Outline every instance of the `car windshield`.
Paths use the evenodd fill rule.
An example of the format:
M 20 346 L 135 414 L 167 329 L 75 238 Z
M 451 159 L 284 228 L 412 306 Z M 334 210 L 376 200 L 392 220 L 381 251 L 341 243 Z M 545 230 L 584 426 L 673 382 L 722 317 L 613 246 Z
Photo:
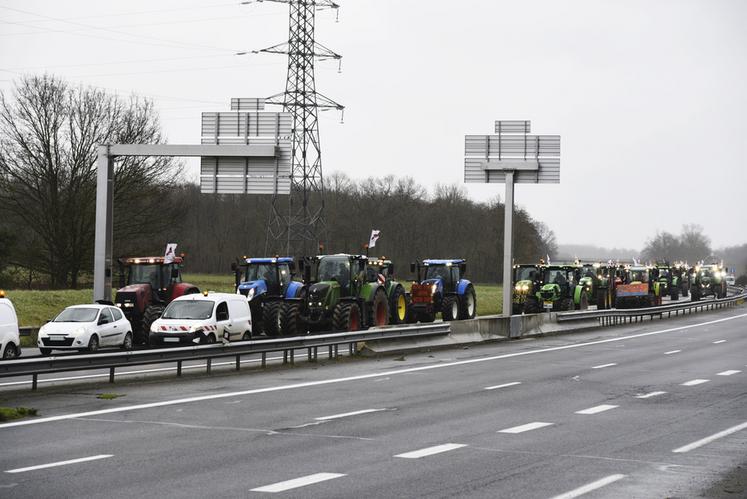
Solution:
M 245 266 L 245 281 L 251 281 L 264 280 L 268 282 L 276 282 L 276 274 L 274 266 L 271 264 L 255 263 L 253 264 L 249 264 Z
M 56 317 L 53 322 L 94 322 L 100 309 L 94 308 L 67 308 Z
M 174 301 L 166 308 L 162 316 L 163 319 L 188 319 L 193 320 L 206 319 L 211 318 L 215 302 L 207 300 L 186 300 L 184 301 Z
M 319 261 L 317 274 L 319 282 L 335 280 L 339 283 L 343 284 L 350 281 L 350 263 L 347 257 L 325 257 Z
M 534 280 L 536 275 L 537 269 L 534 267 L 519 267 L 516 271 L 516 281 L 529 280 Z
M 435 266 L 430 266 L 426 267 L 425 274 L 425 280 L 434 279 L 442 279 L 447 280 L 449 279 L 450 269 L 451 268 L 444 265 L 439 265 Z

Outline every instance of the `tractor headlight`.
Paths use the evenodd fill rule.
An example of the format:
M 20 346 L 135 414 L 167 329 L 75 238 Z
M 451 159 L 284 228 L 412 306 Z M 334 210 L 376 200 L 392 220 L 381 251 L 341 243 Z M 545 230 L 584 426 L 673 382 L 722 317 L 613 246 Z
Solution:
M 257 288 L 252 288 L 248 291 L 247 295 L 247 299 L 250 300 L 254 297 L 256 289 Z
M 522 286 L 520 284 L 516 284 L 515 286 L 515 290 L 517 291 L 521 291 Z
M 437 286 L 436 284 L 432 284 L 431 289 L 431 293 L 434 294 L 437 290 Z
M 522 291 L 527 292 L 529 289 L 529 285 L 525 284 L 522 287 Z

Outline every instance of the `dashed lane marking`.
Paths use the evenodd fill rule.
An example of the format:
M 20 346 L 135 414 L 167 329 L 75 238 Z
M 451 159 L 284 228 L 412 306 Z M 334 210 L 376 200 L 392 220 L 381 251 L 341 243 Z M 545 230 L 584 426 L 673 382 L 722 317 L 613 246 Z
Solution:
M 597 406 L 575 412 L 575 414 L 587 415 L 591 415 L 596 414 L 607 411 L 613 409 L 620 407 L 617 405 L 602 404 L 602 405 Z
M 499 430 L 498 433 L 517 434 L 553 425 L 555 423 L 545 422 L 533 422 L 526 424 Z
M 554 497 L 553 499 L 572 499 L 588 493 L 608 485 L 626 477 L 624 474 L 614 474 L 590 483 L 576 489 Z
M 39 465 L 15 469 L 4 471 L 7 473 L 19 473 L 55 467 L 79 463 L 103 459 L 113 457 L 113 455 L 98 455 L 87 457 L 57 462 L 50 463 Z
M 442 453 L 461 448 L 466 447 L 466 444 L 447 443 L 414 451 L 404 453 L 396 455 L 393 457 L 412 459 L 421 458 L 437 454 Z
M 711 380 L 705 379 L 695 379 L 683 383 L 680 385 L 685 386 L 694 386 L 706 383 L 710 381 Z
M 743 372 L 740 370 L 728 370 L 726 371 L 725 371 L 717 373 L 717 375 L 722 376 L 729 376 Z
M 664 355 L 670 355 L 678 353 L 679 353 L 683 350 L 671 350 L 673 351 L 664 352 Z
M 353 416 L 370 413 L 385 411 L 388 410 L 385 408 L 377 408 L 373 409 L 368 409 L 338 414 L 326 416 L 319 417 L 313 418 L 318 421 L 322 421 L 338 419 Z
M 616 363 L 609 363 L 607 364 L 593 366 L 592 369 L 600 369 L 615 366 L 618 364 Z
M 492 390 L 497 389 L 504 388 L 521 384 L 521 382 L 511 382 L 507 383 L 493 386 L 489 386 L 484 388 L 486 390 Z
M 655 391 L 653 392 L 648 392 L 650 393 L 636 395 L 635 399 L 636 398 L 641 399 L 645 399 L 661 395 L 668 393 L 664 391 Z
M 268 485 L 252 489 L 250 491 L 257 492 L 276 493 L 314 484 L 329 480 L 346 476 L 345 474 L 333 473 L 328 473 L 318 473 Z

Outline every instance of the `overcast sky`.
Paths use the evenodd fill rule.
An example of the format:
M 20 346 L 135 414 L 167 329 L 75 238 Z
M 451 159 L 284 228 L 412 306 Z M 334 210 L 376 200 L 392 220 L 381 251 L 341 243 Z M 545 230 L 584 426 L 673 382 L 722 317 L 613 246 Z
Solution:
M 318 14 L 317 40 L 343 55 L 342 73 L 335 62 L 318 63 L 317 90 L 346 106 L 344 125 L 336 112 L 323 113 L 321 121 L 324 172 L 342 171 L 353 177 L 390 174 L 411 176 L 424 185 L 463 182 L 463 135 L 492 133 L 495 119 L 530 119 L 533 133 L 562 135 L 561 184 L 517 186 L 516 202 L 554 230 L 560 242 L 639 248 L 658 230 L 678 231 L 684 223 L 702 224 L 716 246 L 747 243 L 746 113 L 747 109 L 747 2 L 740 0 L 545 1 L 340 0 L 339 24 L 331 11 Z M 199 143 L 200 112 L 227 110 L 230 97 L 268 96 L 284 90 L 286 62 L 283 56 L 263 55 L 236 56 L 236 52 L 263 48 L 287 40 L 287 5 L 265 2 L 248 5 L 217 0 L 68 0 L 64 1 L 0 0 L 0 89 L 7 91 L 20 74 L 48 71 L 77 83 L 99 86 L 124 95 L 133 92 L 151 97 L 157 103 L 166 135 L 171 143 Z M 470 185 L 466 189 L 475 201 L 503 196 L 503 185 Z M 190 162 L 190 173 L 196 178 L 198 166 Z

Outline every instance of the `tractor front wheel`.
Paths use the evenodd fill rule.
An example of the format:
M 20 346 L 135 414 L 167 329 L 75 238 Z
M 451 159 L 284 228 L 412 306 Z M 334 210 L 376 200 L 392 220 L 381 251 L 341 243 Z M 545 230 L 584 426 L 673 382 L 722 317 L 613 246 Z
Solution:
M 336 330 L 353 332 L 361 329 L 361 316 L 359 307 L 356 303 L 348 302 L 340 303 L 335 307 L 333 317 L 333 325 Z
M 140 343 L 147 345 L 150 345 L 150 335 L 151 325 L 160 317 L 164 310 L 164 307 L 160 305 L 150 305 L 145 309 L 141 325 L 141 332 Z
M 450 321 L 457 320 L 458 316 L 458 308 L 457 297 L 453 295 L 448 295 L 443 298 L 442 304 L 442 319 L 446 322 Z
M 476 300 L 476 294 L 474 289 L 470 284 L 462 297 L 460 297 L 459 304 L 459 320 L 473 319 L 476 315 L 476 309 L 477 305 Z
M 579 307 L 578 305 L 578 310 L 587 310 L 588 308 L 588 295 L 584 292 L 582 292 L 580 298 Z
M 405 292 L 403 288 L 398 286 L 392 295 L 390 306 L 391 310 L 391 324 L 402 324 L 406 322 L 407 316 L 407 302 Z
M 262 312 L 262 320 L 256 322 L 261 322 L 265 335 L 270 338 L 274 338 L 280 335 L 280 316 L 282 303 L 278 301 L 269 301 L 264 304 Z

